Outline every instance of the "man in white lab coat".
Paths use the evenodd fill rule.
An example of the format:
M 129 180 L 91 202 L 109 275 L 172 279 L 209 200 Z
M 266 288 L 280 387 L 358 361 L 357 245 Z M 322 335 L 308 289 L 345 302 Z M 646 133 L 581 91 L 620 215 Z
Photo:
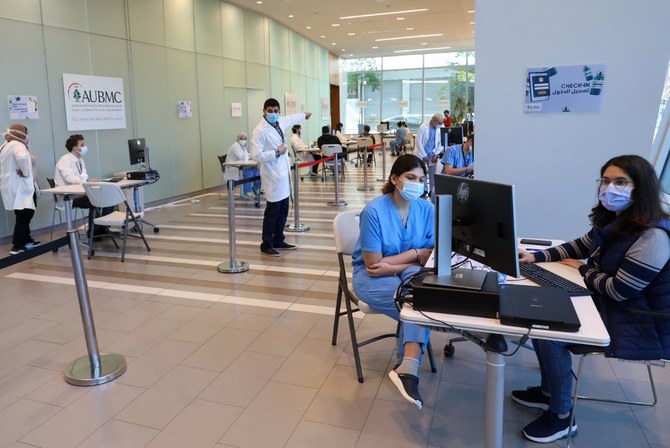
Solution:
M 424 187 L 424 196 L 430 194 L 434 191 L 434 179 L 438 157 L 442 147 L 441 140 L 441 133 L 439 129 L 442 125 L 444 118 L 440 113 L 433 115 L 430 121 L 426 123 L 422 123 L 418 131 L 416 142 L 415 155 L 423 160 L 428 168 L 428 188 Z
M 13 210 L 16 218 L 12 241 L 11 255 L 15 255 L 37 246 L 39 242 L 34 241 L 30 234 L 30 222 L 35 212 L 35 191 L 33 171 L 33 159 L 28 149 L 29 139 L 27 127 L 21 124 L 15 123 L 8 128 L 4 135 L 5 142 L 0 146 L 0 189 L 5 210 L 8 211 Z
M 262 235 L 261 254 L 269 256 L 280 256 L 279 250 L 294 250 L 296 246 L 285 242 L 284 231 L 289 209 L 290 181 L 290 163 L 284 136 L 284 130 L 311 117 L 311 112 L 301 113 L 288 116 L 280 116 L 280 104 L 276 99 L 270 98 L 265 101 L 263 108 L 263 117 L 254 130 L 252 136 L 252 158 L 259 163 L 262 186 L 265 191 L 267 204 L 264 215 Z

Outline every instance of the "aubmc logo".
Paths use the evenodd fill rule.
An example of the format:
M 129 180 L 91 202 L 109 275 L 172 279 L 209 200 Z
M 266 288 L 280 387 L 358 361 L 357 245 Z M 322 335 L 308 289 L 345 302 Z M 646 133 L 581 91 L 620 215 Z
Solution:
M 68 86 L 68 98 L 72 101 L 78 103 L 112 103 L 121 104 L 123 99 L 122 93 L 118 91 L 90 90 L 85 89 L 80 83 L 74 82 Z

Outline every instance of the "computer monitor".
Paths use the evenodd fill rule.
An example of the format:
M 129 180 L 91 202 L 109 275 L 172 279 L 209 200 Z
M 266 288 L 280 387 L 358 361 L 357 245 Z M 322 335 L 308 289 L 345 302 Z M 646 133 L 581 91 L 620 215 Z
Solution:
M 463 128 L 460 126 L 454 126 L 450 127 L 441 127 L 441 141 L 444 148 L 454 145 L 458 144 L 462 144 L 464 139 Z
M 365 130 L 364 129 L 365 125 L 363 124 L 358 124 L 358 134 L 360 135 L 364 134 Z
M 131 165 L 135 165 L 140 164 L 145 162 L 146 145 L 144 138 L 137 138 L 128 140 L 130 163 Z
M 435 263 L 437 284 L 453 287 L 463 287 L 469 289 L 481 289 L 487 271 L 478 270 L 458 269 L 458 275 L 453 275 L 451 267 L 451 250 L 488 266 L 494 270 L 515 277 L 519 277 L 515 205 L 515 186 L 448 175 L 435 174 L 436 211 L 436 229 Z M 469 277 L 474 277 L 474 285 L 468 286 Z
M 378 132 L 388 132 L 388 131 L 390 127 L 390 122 L 386 121 L 387 122 L 380 122 L 380 123 L 377 127 Z

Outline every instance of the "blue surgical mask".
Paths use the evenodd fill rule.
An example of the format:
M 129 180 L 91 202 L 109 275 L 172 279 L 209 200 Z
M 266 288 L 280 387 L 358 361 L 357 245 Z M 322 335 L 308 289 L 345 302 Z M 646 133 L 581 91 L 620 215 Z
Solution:
M 80 149 L 80 155 L 83 157 L 87 155 L 88 151 L 88 147 L 86 146 L 82 146 Z
M 422 195 L 424 191 L 424 187 L 423 183 L 417 183 L 411 182 L 401 179 L 403 184 L 403 188 L 399 191 L 401 195 L 406 201 L 411 202 L 417 199 Z
M 266 119 L 270 124 L 274 124 L 279 120 L 280 114 L 281 113 L 266 113 Z
M 598 196 L 601 203 L 607 210 L 614 212 L 619 212 L 625 210 L 633 203 L 630 197 L 633 187 L 623 186 L 617 186 L 612 183 L 606 186 L 608 187 L 601 188 Z

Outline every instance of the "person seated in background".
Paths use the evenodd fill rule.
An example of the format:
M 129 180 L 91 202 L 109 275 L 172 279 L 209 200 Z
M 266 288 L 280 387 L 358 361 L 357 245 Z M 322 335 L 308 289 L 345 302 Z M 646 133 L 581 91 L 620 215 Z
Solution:
M 322 134 L 317 140 L 317 145 L 320 150 L 323 145 L 338 145 L 342 146 L 340 141 L 338 137 L 331 134 L 329 126 L 322 126 Z M 343 147 L 343 151 L 342 153 L 337 154 L 337 158 L 339 159 L 343 158 L 346 154 L 344 151 L 347 148 Z
M 237 137 L 235 141 L 228 150 L 226 160 L 228 162 L 249 161 L 248 141 L 248 137 L 246 133 L 240 133 Z M 226 166 L 226 178 L 236 180 L 244 178 L 260 176 L 260 172 L 258 166 L 249 167 L 245 167 L 240 170 L 238 167 L 230 166 Z M 254 200 L 258 199 L 260 192 L 260 180 L 256 180 L 242 184 L 242 194 Z
M 418 272 L 428 259 L 434 245 L 434 207 L 431 202 L 417 199 L 421 196 L 427 169 L 422 160 L 411 154 L 405 154 L 396 159 L 391 169 L 388 181 L 382 189 L 383 195 L 374 199 L 367 204 L 360 214 L 360 234 L 352 255 L 353 274 L 352 283 L 355 294 L 372 308 L 398 321 L 399 311 L 395 302 L 394 295 L 401 281 Z M 404 398 L 421 409 L 424 404 L 418 390 L 418 370 L 430 333 L 428 329 L 409 323 L 400 322 L 397 351 L 399 364 L 389 372 L 389 377 Z
M 452 125 L 452 119 L 450 115 L 450 111 L 445 109 L 444 112 L 443 126 L 446 127 L 451 127 Z
M 633 313 L 639 311 L 670 313 L 670 216 L 665 212 L 660 185 L 653 166 L 646 160 L 636 155 L 625 155 L 611 158 L 600 170 L 598 202 L 591 210 L 589 217 L 593 227 L 587 234 L 577 239 L 546 250 L 530 253 L 520 250 L 520 262 L 558 262 L 578 270 L 588 288 L 593 292 L 592 296 L 611 339 L 610 345 L 605 348 L 605 356 L 634 360 L 670 359 L 670 320 L 657 319 L 652 316 Z M 541 385 L 512 392 L 512 399 L 523 406 L 545 410 L 541 416 L 522 429 L 522 434 L 532 441 L 546 443 L 568 436 L 573 389 L 572 358 L 567 347 L 574 343 L 545 340 L 532 340 L 540 367 Z M 577 431 L 576 421 L 571 429 L 574 435 Z
M 291 150 L 290 155 L 292 165 L 298 159 L 302 160 L 299 155 L 301 153 L 305 155 L 305 161 L 320 160 L 321 156 L 317 154 L 308 152 L 308 147 L 301 138 L 302 130 L 300 125 L 295 125 L 291 128 L 293 134 L 290 141 Z M 317 176 L 318 169 L 319 165 L 313 165 L 310 169 L 310 176 Z
M 406 140 L 407 130 L 406 123 L 400 120 L 397 124 L 396 133 L 396 139 L 391 141 L 390 145 L 391 149 L 391 156 L 395 157 L 400 155 L 399 147 L 404 145 Z
M 348 155 L 346 151 L 347 150 L 346 139 L 343 134 L 342 132 L 343 124 L 339 121 L 335 126 L 335 135 L 339 140 L 343 147 L 343 155 L 345 160 L 348 160 Z
M 85 144 L 83 135 L 79 134 L 75 134 L 68 137 L 65 144 L 68 153 L 64 154 L 58 161 L 55 168 L 54 181 L 56 186 L 75 185 L 89 182 L 89 178 L 84 158 L 88 152 L 88 148 Z M 88 209 L 88 226 L 89 230 L 88 239 L 110 233 L 109 227 L 103 226 L 98 226 L 93 224 L 95 217 L 108 215 L 114 211 L 114 207 L 105 207 L 100 211 L 95 207 L 91 203 L 87 195 L 74 198 L 71 205 L 76 208 Z M 98 179 L 90 179 L 91 182 L 98 182 Z
M 447 148 L 442 159 L 445 174 L 463 177 L 474 177 L 474 134 L 469 134 L 462 145 L 453 145 Z
M 369 125 L 365 125 L 363 134 L 359 135 L 359 137 L 366 138 L 370 138 L 372 141 L 372 145 L 376 145 L 376 140 L 374 135 L 370 134 L 370 127 Z M 368 150 L 368 154 L 367 161 L 368 166 L 371 166 L 372 161 L 374 153 L 374 149 L 370 149 L 372 150 Z

